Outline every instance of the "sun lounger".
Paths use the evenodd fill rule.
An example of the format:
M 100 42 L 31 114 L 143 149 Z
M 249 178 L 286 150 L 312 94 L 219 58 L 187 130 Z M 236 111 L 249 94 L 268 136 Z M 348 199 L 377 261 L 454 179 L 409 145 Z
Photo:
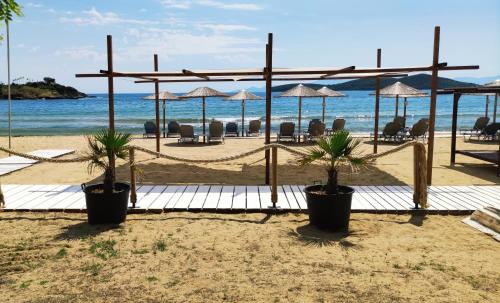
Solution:
M 423 118 L 413 125 L 411 129 L 403 134 L 402 139 L 406 140 L 410 139 L 411 140 L 417 140 L 421 137 L 424 142 L 427 135 L 428 127 L 428 119 Z
M 343 130 L 345 126 L 346 120 L 345 122 L 345 119 L 338 118 L 340 119 L 335 119 L 332 124 L 332 128 L 330 129 L 326 129 L 327 136 L 328 135 L 329 135 L 336 131 L 341 130 Z
M 199 136 L 194 133 L 194 130 L 192 125 L 180 125 L 180 138 L 178 139 L 178 143 L 184 143 L 188 142 L 193 143 L 197 143 L 199 140 Z
M 478 117 L 473 127 L 468 129 L 460 129 L 460 133 L 464 136 L 464 141 L 466 136 L 469 136 L 469 140 L 471 136 L 476 136 L 480 135 L 480 134 L 488 124 L 490 119 L 488 118 L 490 117 Z
M 280 124 L 280 130 L 278 134 L 277 135 L 277 142 L 282 142 L 280 141 L 286 140 L 296 142 L 297 138 L 295 132 L 295 123 L 291 122 L 284 122 Z
M 238 124 L 234 122 L 229 122 L 226 124 L 226 128 L 225 135 L 227 137 L 238 137 L 239 135 L 238 128 Z
M 401 128 L 401 129 L 405 129 L 406 127 L 406 118 L 401 116 L 398 116 L 393 119 L 393 122 L 398 123 L 399 123 L 399 124 Z
M 151 121 L 148 121 L 144 123 L 145 132 L 143 135 L 144 138 L 155 137 L 156 135 L 156 125 L 155 123 Z
M 180 135 L 180 126 L 178 122 L 176 121 L 171 121 L 168 123 L 167 130 L 167 137 L 179 137 Z
M 491 141 L 498 140 L 500 135 L 500 123 L 496 122 L 498 123 L 492 123 L 486 126 L 480 133 L 472 134 L 470 135 L 469 140 L 473 137 L 476 137 L 478 141 L 479 140 L 482 139 Z
M 251 120 L 249 123 L 249 128 L 246 133 L 247 136 L 260 136 L 261 121 L 259 120 Z
M 314 141 L 324 136 L 325 134 L 325 124 L 320 121 L 311 121 L 310 125 L 309 126 L 307 134 L 304 137 L 304 141 L 308 142 L 309 141 Z
M 383 131 L 380 137 L 384 139 L 384 141 L 400 142 L 402 140 L 402 136 L 400 132 L 401 130 L 401 125 L 397 122 L 390 122 L 385 125 L 385 126 Z
M 212 142 L 216 141 L 224 143 L 223 128 L 223 123 L 219 121 L 210 121 L 209 128 L 208 143 L 212 143 Z

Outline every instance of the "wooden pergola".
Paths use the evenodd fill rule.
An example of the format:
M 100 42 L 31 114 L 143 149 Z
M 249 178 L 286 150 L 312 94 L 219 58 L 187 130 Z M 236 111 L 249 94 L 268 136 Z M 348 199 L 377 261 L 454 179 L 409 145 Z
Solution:
M 452 128 L 452 132 L 450 158 L 450 165 L 454 165 L 456 162 L 456 154 L 460 154 L 498 165 L 497 166 L 497 176 L 500 176 L 500 139 L 498 145 L 498 151 L 492 150 L 457 150 L 456 146 L 457 132 L 458 109 L 460 97 L 464 94 L 482 94 L 491 93 L 496 95 L 500 94 L 500 87 L 467 87 L 447 89 L 437 92 L 440 94 L 453 94 Z M 495 105 L 494 112 L 496 116 L 496 103 Z
M 158 56 L 154 54 L 154 71 L 148 72 L 120 72 L 113 69 L 112 37 L 107 35 L 107 61 L 108 69 L 93 73 L 75 74 L 80 78 L 107 78 L 108 82 L 109 110 L 109 128 L 114 130 L 114 89 L 113 84 L 114 78 L 135 78 L 137 83 L 155 83 L 156 105 L 156 147 L 158 152 L 160 151 L 159 104 L 159 83 L 190 82 L 222 82 L 245 81 L 266 81 L 266 95 L 265 144 L 270 144 L 271 129 L 272 81 L 298 81 L 344 79 L 376 78 L 374 137 L 374 153 L 377 153 L 378 140 L 380 97 L 380 79 L 384 77 L 401 77 L 414 72 L 432 72 L 431 89 L 431 103 L 429 117 L 428 159 L 428 174 L 427 179 L 430 186 L 432 178 L 433 151 L 438 71 L 479 69 L 478 65 L 456 66 L 449 66 L 445 63 L 439 61 L 440 26 L 436 26 L 434 32 L 434 42 L 432 64 L 427 66 L 401 67 L 381 68 L 381 49 L 377 49 L 377 66 L 373 68 L 358 68 L 354 66 L 339 67 L 295 68 L 273 68 L 273 34 L 269 32 L 266 47 L 265 66 L 261 68 L 214 70 L 192 70 L 184 69 L 180 71 L 159 71 L 158 64 Z M 266 166 L 265 183 L 269 185 L 270 177 L 270 153 L 268 149 L 265 154 Z

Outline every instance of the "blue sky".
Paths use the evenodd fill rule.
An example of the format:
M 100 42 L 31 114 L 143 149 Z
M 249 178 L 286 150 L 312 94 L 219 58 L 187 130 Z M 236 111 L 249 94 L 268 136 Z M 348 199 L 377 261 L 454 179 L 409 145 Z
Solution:
M 106 92 L 105 79 L 75 79 L 74 73 L 93 72 L 106 68 L 105 47 L 107 34 L 113 34 L 115 54 L 115 70 L 132 71 L 152 70 L 153 53 L 159 53 L 160 70 L 178 70 L 182 69 L 263 67 L 265 60 L 265 45 L 268 32 L 274 32 L 274 67 L 335 66 L 375 66 L 376 48 L 382 48 L 382 66 L 403 66 L 430 65 L 432 58 L 433 29 L 435 25 L 441 25 L 441 60 L 453 65 L 480 64 L 480 71 L 443 72 L 441 76 L 458 77 L 481 77 L 500 75 L 500 0 L 471 1 L 451 0 L 432 1 L 428 0 L 329 1 L 325 0 L 314 1 L 198 0 L 155 0 L 85 1 L 81 0 L 19 1 L 24 8 L 25 16 L 17 19 L 11 26 L 12 64 L 13 78 L 22 77 L 36 80 L 48 76 L 55 77 L 58 82 L 74 86 L 85 92 Z M 148 84 L 135 84 L 130 80 L 122 79 L 115 82 L 117 92 L 149 92 L 153 87 Z M 213 87 L 226 90 L 263 85 L 262 83 L 213 83 Z M 178 92 L 193 88 L 198 84 L 162 84 L 162 89 Z M 0 80 L 5 81 L 5 44 L 1 44 L 0 57 L 2 66 Z

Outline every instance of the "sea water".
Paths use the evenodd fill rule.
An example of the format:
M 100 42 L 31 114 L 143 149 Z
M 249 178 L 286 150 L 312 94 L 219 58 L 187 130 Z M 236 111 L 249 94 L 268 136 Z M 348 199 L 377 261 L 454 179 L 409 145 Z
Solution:
M 106 94 L 94 94 L 92 98 L 51 100 L 12 100 L 12 135 L 53 135 L 88 134 L 108 126 L 108 100 Z M 347 98 L 326 98 L 326 113 L 325 122 L 329 128 L 335 118 L 345 118 L 346 128 L 354 133 L 372 133 L 374 122 L 374 110 L 375 98 L 370 91 L 346 91 Z M 137 134 L 144 133 L 144 121 L 155 121 L 155 108 L 154 101 L 142 99 L 146 94 L 115 94 L 115 126 L 118 131 Z M 195 131 L 200 132 L 202 123 L 202 108 L 200 99 L 188 99 L 184 101 L 166 101 L 167 121 L 176 120 L 182 124 L 190 124 L 195 127 Z M 206 98 L 206 120 L 216 119 L 223 122 L 236 121 L 241 128 L 241 101 L 226 101 L 222 98 Z M 287 121 L 298 123 L 298 97 L 278 98 L 279 93 L 273 93 L 271 126 L 273 132 L 277 132 L 280 123 Z M 460 99 L 458 126 L 472 127 L 477 117 L 485 115 L 485 96 L 465 95 Z M 438 95 L 437 101 L 436 124 L 436 131 L 447 131 L 451 130 L 452 95 Z M 423 98 L 408 98 L 407 121 L 408 126 L 429 115 L 430 97 Z M 306 127 L 309 120 L 322 117 L 322 98 L 302 98 L 302 125 Z M 263 131 L 265 124 L 265 100 L 246 101 L 245 112 L 245 124 L 254 119 L 261 119 Z M 380 107 L 380 129 L 395 116 L 395 98 L 381 98 Z M 8 105 L 7 100 L 0 100 L 0 136 L 8 133 L 7 115 Z M 490 97 L 489 117 L 492 119 L 494 97 Z M 399 115 L 403 115 L 403 98 L 399 100 Z M 264 98 L 265 93 L 256 93 Z M 162 111 L 160 104 L 160 116 Z

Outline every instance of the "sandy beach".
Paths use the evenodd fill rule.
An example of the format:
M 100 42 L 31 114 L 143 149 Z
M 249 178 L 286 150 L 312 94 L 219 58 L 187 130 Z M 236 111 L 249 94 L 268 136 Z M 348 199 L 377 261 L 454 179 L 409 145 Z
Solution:
M 157 158 L 137 151 L 136 159 L 138 166 L 144 173 L 140 183 L 147 184 L 198 183 L 215 184 L 263 184 L 265 171 L 264 152 L 249 157 L 228 162 L 208 164 L 187 164 Z M 435 145 L 433 185 L 452 185 L 499 184 L 500 180 L 496 176 L 496 168 L 488 163 L 457 154 L 457 166 L 449 167 L 450 138 L 438 137 Z M 409 148 L 380 159 L 357 172 L 342 174 L 341 183 L 353 185 L 392 185 L 413 184 L 413 149 Z M 79 184 L 85 182 L 98 181 L 99 173 L 88 175 L 86 163 L 55 164 L 51 163 L 40 163 L 0 178 L 3 184 Z M 192 159 L 212 159 L 239 154 L 260 147 L 264 144 L 264 138 L 227 139 L 225 144 L 204 145 L 178 144 L 176 139 L 161 139 L 161 153 Z M 76 153 L 65 158 L 86 154 L 87 144 L 84 136 L 31 136 L 31 137 L 13 137 L 14 150 L 28 152 L 40 149 L 74 149 Z M 296 158 L 287 152 L 279 150 L 278 182 L 282 184 L 308 184 L 325 179 L 325 171 L 320 165 L 298 166 Z M 458 149 L 479 149 L 498 150 L 498 144 L 478 143 L 465 143 L 461 137 L 457 141 Z M 118 180 L 128 181 L 130 176 L 127 162 L 118 162 L 117 175 Z M 155 140 L 137 137 L 132 140 L 132 144 L 155 150 Z M 365 137 L 360 150 L 364 153 L 371 153 L 373 146 Z M 381 144 L 378 150 L 382 151 L 394 148 L 394 144 Z M 7 146 L 7 138 L 1 137 L 0 142 L 1 146 Z M 308 147 L 303 145 L 297 145 L 300 150 Z M 0 153 L 0 157 L 6 157 L 6 153 Z

